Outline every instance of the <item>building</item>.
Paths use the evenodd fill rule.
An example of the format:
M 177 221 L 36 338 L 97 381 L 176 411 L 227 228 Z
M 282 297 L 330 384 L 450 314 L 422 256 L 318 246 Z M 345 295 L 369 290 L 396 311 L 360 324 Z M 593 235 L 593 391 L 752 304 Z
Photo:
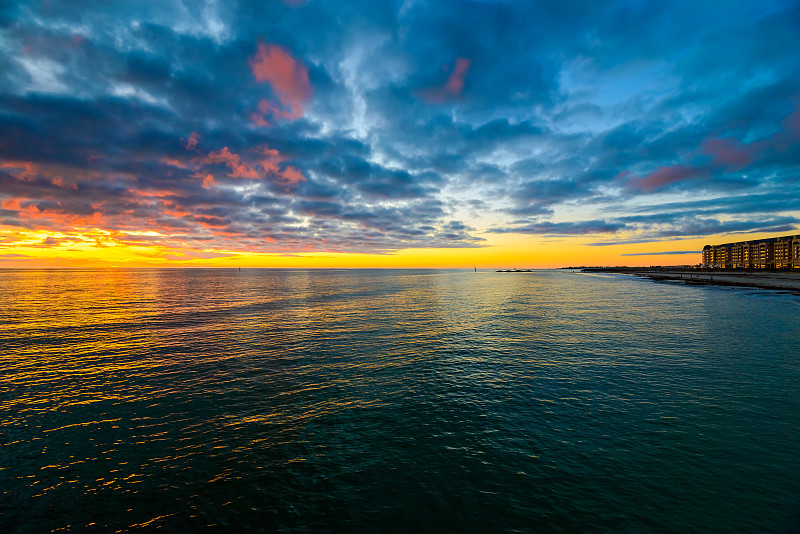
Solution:
M 774 268 L 781 269 L 791 267 L 791 257 L 792 239 L 779 238 L 773 245 Z
M 702 252 L 702 266 L 708 268 L 733 269 L 800 269 L 800 235 L 793 235 L 756 240 L 705 246 Z
M 792 250 L 791 254 L 792 260 L 792 265 L 795 269 L 800 263 L 800 239 L 793 239 L 792 244 Z

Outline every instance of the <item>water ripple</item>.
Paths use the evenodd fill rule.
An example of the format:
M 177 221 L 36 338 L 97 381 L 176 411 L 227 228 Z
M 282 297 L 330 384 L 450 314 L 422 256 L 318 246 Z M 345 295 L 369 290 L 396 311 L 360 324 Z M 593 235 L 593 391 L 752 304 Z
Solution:
M 0 271 L 0 530 L 14 532 L 69 530 L 127 531 L 139 529 L 289 531 L 413 530 L 563 532 L 675 531 L 786 532 L 797 528 L 800 505 L 800 400 L 795 391 L 800 378 L 800 307 L 796 296 L 702 287 L 665 285 L 631 278 L 542 271 L 517 276 L 439 271 L 264 271 L 184 270 L 16 271 Z

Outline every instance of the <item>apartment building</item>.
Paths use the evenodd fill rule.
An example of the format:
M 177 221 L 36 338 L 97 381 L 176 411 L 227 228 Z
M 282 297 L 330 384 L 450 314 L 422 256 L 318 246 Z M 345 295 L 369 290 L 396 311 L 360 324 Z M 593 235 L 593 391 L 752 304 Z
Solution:
M 756 240 L 705 246 L 702 252 L 702 265 L 707 268 L 744 269 L 800 269 L 800 235 L 793 235 Z

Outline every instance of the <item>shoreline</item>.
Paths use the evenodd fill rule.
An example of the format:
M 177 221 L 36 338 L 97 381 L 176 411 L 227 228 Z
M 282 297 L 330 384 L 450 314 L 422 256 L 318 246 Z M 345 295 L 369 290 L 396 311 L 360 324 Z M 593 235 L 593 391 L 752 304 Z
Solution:
M 581 272 L 610 273 L 637 276 L 659 282 L 682 282 L 687 285 L 716 285 L 786 291 L 800 295 L 800 272 L 784 271 L 770 271 L 766 272 L 750 271 L 734 271 L 726 270 L 704 271 L 685 269 L 614 268 L 582 268 Z

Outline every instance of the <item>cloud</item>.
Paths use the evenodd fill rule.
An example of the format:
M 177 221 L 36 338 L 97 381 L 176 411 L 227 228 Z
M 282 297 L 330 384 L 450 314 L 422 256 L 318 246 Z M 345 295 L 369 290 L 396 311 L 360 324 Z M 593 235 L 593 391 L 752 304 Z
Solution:
M 737 140 L 729 138 L 719 139 L 707 139 L 702 146 L 702 151 L 712 156 L 712 164 L 737 170 L 745 167 L 752 162 L 753 156 L 748 149 Z
M 455 65 L 446 82 L 441 86 L 434 88 L 424 90 L 419 93 L 422 98 L 429 102 L 436 103 L 455 98 L 459 96 L 463 92 L 465 79 L 471 64 L 471 60 L 467 58 L 457 57 L 455 61 Z
M 232 153 L 227 147 L 223 147 L 220 151 L 213 151 L 201 161 L 207 164 L 223 164 L 230 168 L 229 175 L 236 178 L 248 178 L 255 179 L 260 178 L 259 174 L 254 168 L 247 164 L 242 162 L 238 154 Z
M 308 68 L 280 46 L 266 43 L 259 43 L 256 54 L 250 58 L 248 62 L 257 81 L 270 84 L 279 102 L 280 106 L 269 100 L 263 98 L 258 105 L 258 112 L 251 115 L 251 120 L 262 126 L 270 125 L 269 119 L 295 119 L 303 116 L 303 107 L 311 98 L 313 94 L 308 75 Z
M 692 238 L 716 235 L 751 233 L 791 233 L 797 231 L 800 218 L 792 216 L 758 216 L 729 220 L 722 220 L 711 217 L 705 217 L 688 214 L 681 215 L 667 214 L 662 216 L 646 217 L 621 217 L 618 222 L 626 224 L 627 232 L 616 239 L 590 243 L 594 246 L 605 246 Z
M 535 221 L 514 226 L 494 228 L 488 230 L 489 233 L 514 233 L 559 236 L 566 236 L 615 233 L 629 227 L 622 223 L 618 223 L 601 220 L 591 220 L 589 221 L 559 222 Z
M 659 168 L 643 178 L 634 177 L 629 180 L 626 185 L 629 189 L 649 193 L 668 186 L 702 178 L 707 176 L 705 169 L 684 165 L 673 165 Z
M 670 251 L 652 252 L 630 253 L 625 253 L 619 255 L 621 256 L 650 256 L 673 255 L 679 255 L 698 254 L 702 251 L 694 250 L 689 251 Z
M 795 99 L 795 110 L 787 117 L 781 123 L 787 134 L 794 140 L 800 139 L 800 97 Z
M 198 134 L 196 132 L 192 132 L 189 137 L 187 141 L 186 146 L 185 148 L 188 150 L 192 150 L 196 149 L 199 138 Z
M 233 178 L 257 179 L 270 178 L 274 183 L 284 186 L 294 186 L 307 180 L 300 170 L 290 165 L 284 165 L 286 159 L 276 150 L 263 145 L 251 148 L 244 157 L 232 152 L 228 147 L 224 147 L 220 150 L 211 152 L 206 156 L 199 159 L 200 166 L 194 166 L 199 176 L 204 176 L 202 186 L 208 188 L 216 186 L 217 182 L 212 174 L 207 174 L 209 170 L 213 171 L 221 165 L 228 168 L 227 176 Z

